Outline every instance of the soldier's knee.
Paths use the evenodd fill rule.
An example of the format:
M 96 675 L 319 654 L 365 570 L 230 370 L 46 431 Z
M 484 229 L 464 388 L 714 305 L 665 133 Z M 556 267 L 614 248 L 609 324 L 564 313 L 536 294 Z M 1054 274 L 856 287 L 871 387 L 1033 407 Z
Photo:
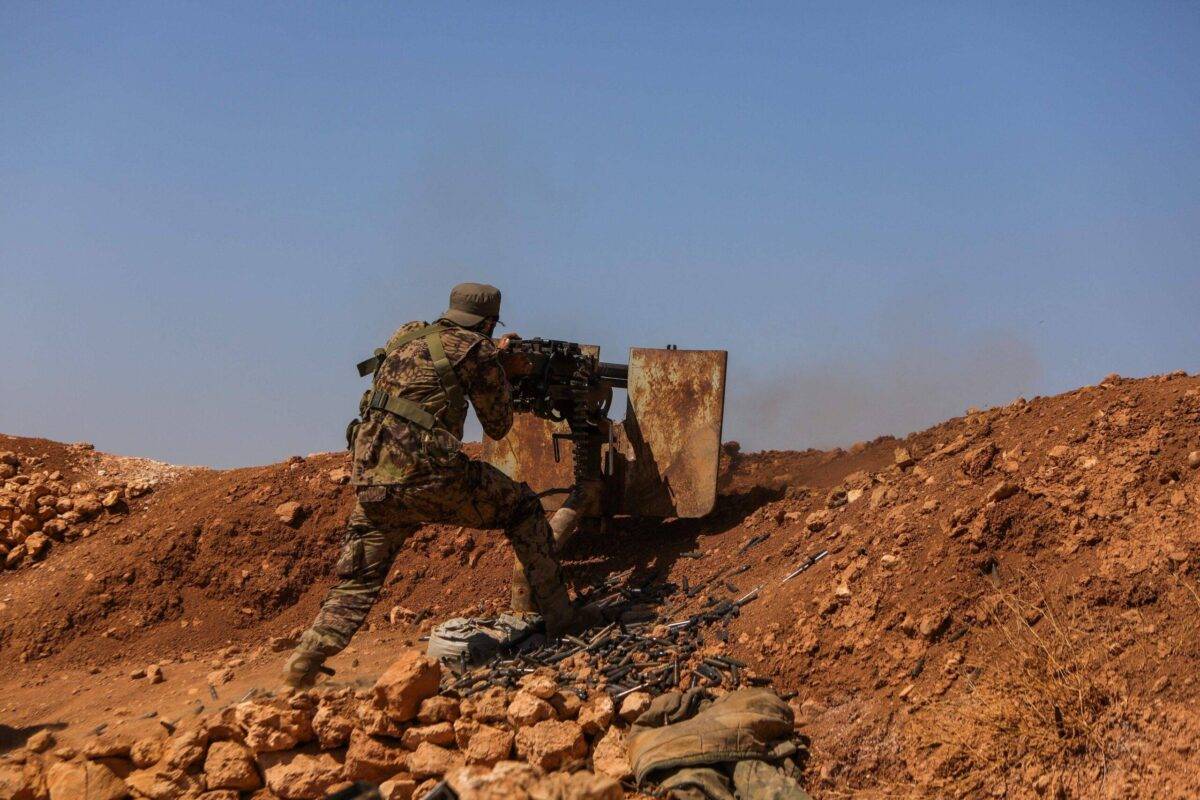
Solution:
M 529 518 L 544 516 L 544 512 L 540 500 L 527 483 L 523 483 L 519 486 L 521 490 L 509 521 L 508 527 L 514 527 Z
M 390 563 L 390 547 L 388 541 L 375 542 L 371 540 L 372 529 L 353 526 L 348 526 L 335 567 L 335 575 L 342 580 L 354 580 L 367 583 L 381 580 Z

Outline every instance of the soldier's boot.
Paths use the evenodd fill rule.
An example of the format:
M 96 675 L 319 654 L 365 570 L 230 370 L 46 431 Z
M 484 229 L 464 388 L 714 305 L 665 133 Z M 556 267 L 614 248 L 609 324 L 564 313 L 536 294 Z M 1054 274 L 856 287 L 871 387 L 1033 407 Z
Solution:
M 320 635 L 312 629 L 308 629 L 302 634 L 294 651 L 285 663 L 283 670 L 283 680 L 285 685 L 294 688 L 307 688 L 312 686 L 320 673 L 327 657 Z
M 514 568 L 513 601 L 527 606 L 532 605 L 542 616 L 549 636 L 584 630 L 602 620 L 602 616 L 584 606 L 571 602 L 559 563 L 553 554 L 553 533 L 536 498 L 530 493 L 526 506 L 506 532 L 516 552 L 520 565 Z M 528 588 L 530 603 L 525 600 L 525 588 Z
M 290 687 L 300 689 L 311 687 L 320 673 L 325 660 L 324 656 L 319 653 L 298 651 L 291 655 L 285 664 L 283 672 L 283 683 Z

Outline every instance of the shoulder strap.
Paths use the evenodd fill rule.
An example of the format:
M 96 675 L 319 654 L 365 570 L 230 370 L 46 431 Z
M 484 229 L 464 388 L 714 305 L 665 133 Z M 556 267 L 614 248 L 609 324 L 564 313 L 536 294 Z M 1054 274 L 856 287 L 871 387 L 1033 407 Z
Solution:
M 461 385 L 445 352 L 440 336 L 443 328 L 439 328 L 425 335 L 425 340 L 436 372 L 443 390 L 447 397 L 449 407 L 455 407 L 461 405 L 464 399 Z
M 416 339 L 439 333 L 447 328 L 443 324 L 427 325 L 403 335 L 394 342 L 390 343 L 390 347 L 386 350 L 382 348 L 377 348 L 371 357 L 357 364 L 358 373 L 361 378 L 376 372 L 383 361 L 390 352 Z

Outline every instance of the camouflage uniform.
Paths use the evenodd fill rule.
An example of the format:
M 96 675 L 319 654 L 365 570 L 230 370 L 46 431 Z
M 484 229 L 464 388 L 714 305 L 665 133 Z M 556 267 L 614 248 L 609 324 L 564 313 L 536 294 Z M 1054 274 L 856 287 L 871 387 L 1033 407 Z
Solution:
M 528 573 L 535 600 L 550 628 L 570 614 L 570 602 L 553 549 L 551 532 L 539 501 L 527 484 L 515 482 L 492 465 L 467 458 L 461 451 L 461 439 L 469 398 L 488 437 L 501 438 L 512 425 L 511 391 L 490 338 L 447 321 L 438 321 L 446 327 L 437 335 L 462 391 L 446 393 L 425 337 L 411 338 L 412 333 L 426 327 L 426 322 L 411 322 L 396 330 L 375 375 L 374 389 L 415 403 L 437 419 L 437 426 L 427 430 L 401 416 L 371 406 L 364 395 L 362 419 L 353 435 L 353 478 L 359 500 L 348 520 L 345 539 L 335 570 L 340 582 L 330 590 L 312 626 L 302 635 L 297 651 L 322 659 L 343 649 L 362 623 L 379 594 L 394 557 L 409 535 L 423 523 L 443 523 L 479 528 L 502 528 Z M 410 340 L 396 347 L 408 335 Z

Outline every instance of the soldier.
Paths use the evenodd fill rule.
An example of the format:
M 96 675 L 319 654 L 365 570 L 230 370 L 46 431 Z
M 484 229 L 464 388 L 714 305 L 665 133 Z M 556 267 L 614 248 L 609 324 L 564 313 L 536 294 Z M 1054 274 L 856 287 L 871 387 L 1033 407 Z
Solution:
M 496 344 L 490 338 L 499 319 L 501 292 L 490 285 L 466 283 L 452 289 L 449 309 L 431 325 L 416 320 L 401 327 L 375 356 L 359 365 L 361 375 L 374 373 L 374 383 L 360 402 L 360 418 L 351 423 L 347 438 L 352 451 L 352 478 L 358 501 L 350 516 L 335 571 L 340 582 L 330 590 L 312 626 L 305 631 L 285 667 L 285 681 L 294 687 L 311 684 L 326 658 L 344 649 L 376 601 L 393 559 L 407 537 L 424 522 L 503 529 L 525 571 L 534 602 L 552 635 L 584 620 L 586 613 L 571 603 L 553 547 L 552 534 L 539 501 L 527 484 L 515 482 L 489 463 L 467 458 L 460 447 L 469 398 L 486 434 L 496 440 L 508 433 L 513 417 L 510 388 L 497 356 L 517 336 L 509 333 Z

